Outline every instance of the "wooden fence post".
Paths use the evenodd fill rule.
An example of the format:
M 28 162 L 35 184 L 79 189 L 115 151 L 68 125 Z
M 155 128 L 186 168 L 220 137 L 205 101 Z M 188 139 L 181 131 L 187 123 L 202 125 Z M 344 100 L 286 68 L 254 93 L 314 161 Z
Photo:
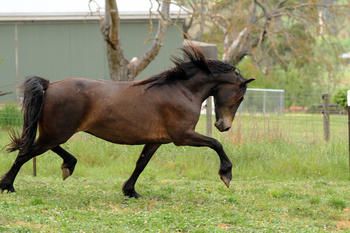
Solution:
M 212 113 L 213 109 L 212 102 L 213 98 L 210 96 L 211 97 L 207 98 L 206 111 L 206 135 L 210 137 L 211 135 L 212 137 Z
M 348 119 L 348 155 L 349 171 L 349 175 L 350 173 L 350 91 L 348 91 L 347 99 L 348 107 L 347 105 Z
M 35 156 L 33 159 L 33 175 L 34 177 L 37 176 L 37 161 Z
M 322 95 L 323 105 L 323 119 L 324 137 L 325 141 L 328 142 L 330 138 L 330 124 L 329 107 L 329 96 L 328 94 L 324 94 Z
M 347 103 L 348 119 L 348 157 L 349 161 L 348 159 L 349 167 L 349 174 L 350 172 L 350 90 L 348 90 L 347 93 Z

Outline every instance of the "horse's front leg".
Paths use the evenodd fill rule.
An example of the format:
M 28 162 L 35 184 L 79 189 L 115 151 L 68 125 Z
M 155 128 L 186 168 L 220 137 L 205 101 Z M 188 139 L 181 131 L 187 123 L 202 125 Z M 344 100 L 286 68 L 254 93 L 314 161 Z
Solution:
M 221 179 L 227 187 L 229 187 L 231 179 L 232 179 L 232 164 L 225 152 L 221 143 L 215 139 L 197 133 L 193 131 L 189 132 L 188 132 L 184 135 L 183 135 L 176 140 L 174 140 L 174 144 L 178 146 L 186 146 L 205 147 L 209 147 L 214 150 L 215 150 L 219 157 L 220 161 L 220 165 L 219 174 Z
M 125 182 L 122 189 L 125 196 L 137 198 L 140 196 L 135 190 L 135 184 L 139 176 L 142 172 L 152 157 L 153 155 L 160 146 L 160 144 L 146 144 L 143 149 L 138 160 L 136 164 L 136 166 L 132 174 L 129 179 Z

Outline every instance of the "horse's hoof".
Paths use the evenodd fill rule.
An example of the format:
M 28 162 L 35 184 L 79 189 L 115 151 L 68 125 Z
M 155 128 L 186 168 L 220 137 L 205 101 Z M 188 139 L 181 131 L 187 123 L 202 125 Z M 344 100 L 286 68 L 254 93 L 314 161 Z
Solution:
M 226 170 L 228 171 L 224 171 L 220 170 L 219 173 L 221 180 L 223 181 L 227 188 L 229 188 L 231 180 L 232 180 L 232 174 L 231 169 Z
M 228 178 L 224 176 L 220 176 L 221 180 L 223 181 L 227 188 L 229 188 L 231 179 Z
M 73 174 L 77 160 L 74 160 L 69 163 L 63 163 L 61 167 L 62 173 L 62 177 L 64 181 L 66 179 Z
M 11 193 L 15 192 L 15 190 L 13 186 L 13 184 L 5 183 L 0 183 L 0 192 L 2 193 L 6 191 L 9 193 Z
M 123 190 L 123 194 L 128 197 L 131 198 L 136 198 L 136 199 L 141 197 L 140 193 L 139 195 L 135 190 Z
M 63 180 L 67 179 L 70 175 L 71 177 L 71 173 L 69 169 L 67 168 L 62 167 L 62 176 Z

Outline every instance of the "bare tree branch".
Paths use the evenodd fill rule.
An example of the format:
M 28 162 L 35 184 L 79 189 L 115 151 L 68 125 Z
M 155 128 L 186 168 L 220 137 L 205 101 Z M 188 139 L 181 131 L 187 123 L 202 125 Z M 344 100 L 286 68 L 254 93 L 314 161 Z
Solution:
M 254 0 L 254 3 L 256 3 L 252 5 L 257 6 L 255 5 L 259 6 L 262 10 L 265 17 L 266 16 L 268 15 L 268 12 L 265 6 L 257 0 Z
M 289 0 L 282 0 L 277 4 L 276 9 L 278 9 L 282 7 L 283 7 L 283 5 Z
M 256 46 L 258 42 L 253 42 L 251 36 L 254 26 L 257 21 L 256 10 L 256 5 L 259 5 L 263 10 L 264 16 L 267 16 L 266 8 L 258 1 L 254 0 L 250 7 L 250 15 L 247 21 L 247 25 L 244 29 L 240 31 L 237 37 L 232 42 L 228 47 L 224 41 L 224 48 L 223 59 L 225 62 L 229 62 L 233 64 L 236 64 L 247 55 L 249 54 L 252 47 Z M 262 32 L 261 37 L 262 35 L 261 42 L 266 34 Z M 227 40 L 225 36 L 225 41 Z
M 215 14 L 211 14 L 210 17 L 211 18 L 213 23 L 217 26 L 218 26 L 221 31 L 225 33 L 227 32 L 229 25 L 229 23 L 223 16 Z
M 0 96 L 4 96 L 10 94 L 14 93 L 12 91 L 8 92 L 4 92 L 0 91 Z
M 117 5 L 115 0 L 106 0 L 105 5 L 105 15 L 103 31 L 104 37 L 106 42 L 115 50 L 116 50 L 118 45 L 119 45 L 119 15 Z
M 242 54 L 239 49 L 240 46 L 247 37 L 249 31 L 247 27 L 245 27 L 238 35 L 237 37 L 227 49 L 228 50 L 224 51 L 223 57 L 223 61 L 228 62 L 233 62 L 234 64 L 237 63 L 242 56 Z
M 105 16 L 103 20 L 101 20 L 101 31 L 105 40 L 107 49 L 107 57 L 109 66 L 110 76 L 111 80 L 118 80 L 129 81 L 134 79 L 141 71 L 145 69 L 158 54 L 162 45 L 167 27 L 170 21 L 169 11 L 170 9 L 170 0 L 163 0 L 161 6 L 159 0 L 155 0 L 158 2 L 158 9 L 157 9 L 159 18 L 157 32 L 150 47 L 141 58 L 134 58 L 129 61 L 125 58 L 120 41 L 120 20 L 116 0 L 105 0 Z M 152 17 L 150 8 L 150 22 Z M 151 6 L 152 8 L 152 1 Z
M 167 28 L 170 21 L 169 13 L 170 5 L 170 0 L 163 0 L 162 4 L 161 5 L 161 10 L 158 10 L 159 18 L 158 26 L 156 35 L 151 46 L 148 51 L 146 51 L 144 55 L 140 58 L 133 59 L 128 65 L 128 79 L 131 80 L 135 78 L 142 70 L 146 68 L 149 64 L 158 54 L 162 45 L 162 43 L 165 37 L 165 33 Z M 158 4 L 160 4 L 159 1 Z

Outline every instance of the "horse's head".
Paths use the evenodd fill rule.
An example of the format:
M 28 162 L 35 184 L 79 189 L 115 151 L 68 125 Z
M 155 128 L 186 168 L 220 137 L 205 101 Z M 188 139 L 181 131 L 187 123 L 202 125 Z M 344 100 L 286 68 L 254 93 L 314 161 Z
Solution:
M 175 67 L 153 77 L 137 83 L 136 85 L 149 84 L 148 88 L 159 85 L 169 84 L 181 81 L 185 85 L 194 93 L 202 95 L 200 99 L 203 100 L 210 95 L 214 95 L 216 121 L 215 126 L 222 132 L 230 129 L 237 110 L 243 99 L 248 83 L 255 79 L 244 79 L 236 67 L 230 64 L 217 60 L 207 60 L 201 50 L 195 46 L 189 45 L 183 48 L 184 56 L 183 58 L 172 57 Z M 207 84 L 208 90 L 202 87 Z
M 221 75 L 226 76 L 232 76 L 232 74 L 240 77 L 235 77 L 234 82 L 228 81 L 223 82 L 217 86 L 213 95 L 215 104 L 215 113 L 216 119 L 215 126 L 221 133 L 230 129 L 237 110 L 244 98 L 244 95 L 246 91 L 248 83 L 256 79 L 251 79 L 245 80 L 238 72 L 232 71 L 234 72 L 225 73 Z M 232 77 L 222 77 L 226 80 L 232 80 Z

